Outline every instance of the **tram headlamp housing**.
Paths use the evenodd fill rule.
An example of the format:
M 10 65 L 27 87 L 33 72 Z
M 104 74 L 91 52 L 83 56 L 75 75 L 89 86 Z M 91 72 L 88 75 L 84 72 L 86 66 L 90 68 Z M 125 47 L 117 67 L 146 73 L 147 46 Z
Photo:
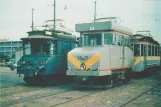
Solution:
M 40 64 L 45 64 L 47 62 L 45 61 L 41 61 Z
M 40 66 L 39 69 L 40 72 L 44 72 L 45 71 L 45 67 L 44 66 Z
M 98 71 L 101 69 L 97 68 L 95 69 Z
M 27 62 L 23 61 L 22 60 L 21 64 L 25 64 Z

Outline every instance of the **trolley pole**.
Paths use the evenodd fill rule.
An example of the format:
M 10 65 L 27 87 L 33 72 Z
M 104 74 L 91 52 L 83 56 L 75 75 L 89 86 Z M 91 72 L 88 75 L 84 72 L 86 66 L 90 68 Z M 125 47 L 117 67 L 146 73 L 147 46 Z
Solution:
M 33 30 L 34 23 L 33 20 L 34 8 L 32 8 L 32 32 Z
M 56 0 L 54 0 L 54 29 L 55 31 L 55 26 L 56 14 Z
M 96 4 L 97 2 L 95 0 L 94 4 L 95 2 L 94 11 L 94 22 L 95 24 L 96 16 Z

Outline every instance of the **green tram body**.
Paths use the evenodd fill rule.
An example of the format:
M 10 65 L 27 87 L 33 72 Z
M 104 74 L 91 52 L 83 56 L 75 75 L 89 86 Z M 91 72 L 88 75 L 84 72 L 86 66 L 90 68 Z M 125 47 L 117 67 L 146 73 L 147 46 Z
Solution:
M 59 76 L 65 76 L 65 74 L 67 67 L 67 53 L 74 48 L 75 48 L 76 38 L 75 36 L 71 35 L 59 34 L 61 35 L 56 34 L 52 34 L 52 32 L 48 32 L 48 31 L 43 30 L 41 31 L 34 31 L 28 32 L 29 36 L 24 38 L 20 38 L 23 40 L 23 55 L 20 59 L 17 64 L 17 74 L 23 74 L 24 76 L 24 80 L 29 83 L 35 82 L 43 82 L 39 80 L 48 79 L 50 78 L 48 77 L 54 78 L 53 75 L 56 78 L 59 78 Z

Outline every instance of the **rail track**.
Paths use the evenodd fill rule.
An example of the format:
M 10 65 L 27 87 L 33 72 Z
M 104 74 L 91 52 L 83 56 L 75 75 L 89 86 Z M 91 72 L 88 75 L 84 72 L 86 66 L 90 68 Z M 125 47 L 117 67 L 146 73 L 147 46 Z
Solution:
M 123 107 L 135 100 L 149 92 L 154 89 L 160 86 L 161 86 L 161 83 L 158 84 L 146 91 L 132 99 L 131 99 L 125 103 L 120 106 L 121 107 Z
M 131 87 L 138 88 L 137 84 L 144 84 L 139 82 L 142 81 L 156 82 L 154 83 L 152 87 L 149 84 L 148 88 L 141 87 L 142 91 L 135 95 L 131 98 L 129 99 L 125 99 L 123 103 L 119 103 L 115 104 L 113 103 L 110 105 L 108 106 L 112 106 L 114 105 L 123 107 L 135 101 L 142 96 L 155 89 L 161 86 L 161 82 L 156 81 L 152 81 L 152 80 L 159 79 L 161 78 L 161 71 L 157 72 L 155 72 L 153 73 L 149 76 L 142 79 L 136 79 L 132 80 L 132 82 L 128 84 L 119 86 L 112 88 L 102 87 L 101 89 L 83 88 L 76 87 L 71 84 L 62 85 L 52 86 L 25 86 L 27 85 L 17 86 L 18 85 L 11 87 L 7 87 L 0 89 L 2 93 L 1 96 L 1 106 L 4 107 L 10 106 L 11 107 L 16 107 L 20 105 L 39 106 L 56 106 L 60 107 L 65 106 L 70 106 L 76 104 L 76 106 L 78 102 L 86 101 L 89 99 L 94 99 L 93 96 L 97 96 L 99 100 L 99 97 L 110 101 L 112 102 L 116 102 L 116 99 L 119 99 L 119 95 L 118 97 L 117 94 L 122 95 L 119 93 L 115 94 L 120 90 L 127 89 L 121 93 L 129 91 L 130 91 L 130 94 L 132 89 Z M 109 105 L 105 102 L 103 101 L 99 101 L 97 102 L 102 102 L 101 104 L 105 106 L 106 104 L 106 106 Z M 105 95 L 103 94 L 107 94 L 108 96 L 112 96 L 110 100 L 110 98 L 103 98 Z M 45 103 L 42 101 L 46 100 L 49 101 Z M 134 89 L 132 93 L 136 93 Z M 88 104 L 89 102 L 86 103 L 88 107 Z

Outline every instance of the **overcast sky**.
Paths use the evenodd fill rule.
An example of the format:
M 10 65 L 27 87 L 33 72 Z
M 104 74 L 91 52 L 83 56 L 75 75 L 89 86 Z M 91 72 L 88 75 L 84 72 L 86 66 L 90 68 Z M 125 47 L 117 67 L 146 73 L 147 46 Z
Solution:
M 97 0 L 97 18 L 106 17 L 112 17 L 110 16 L 119 17 L 121 20 L 121 24 L 132 29 L 134 32 L 140 30 L 150 30 L 154 39 L 158 40 L 161 44 L 161 31 L 160 33 L 161 27 L 161 0 Z M 34 24 L 36 25 L 40 25 L 44 24 L 44 21 L 51 19 L 53 19 L 53 8 L 52 3 L 53 5 L 54 0 L 1 0 L 0 3 L 0 39 L 20 40 L 20 38 L 27 36 L 27 32 L 31 30 L 30 25 L 31 27 L 32 17 L 32 13 L 31 9 L 34 8 Z M 94 8 L 94 1 L 96 0 L 56 0 L 56 18 L 60 18 L 65 20 L 65 24 L 66 26 L 74 31 L 76 29 L 74 28 L 76 23 L 85 22 L 93 20 Z

